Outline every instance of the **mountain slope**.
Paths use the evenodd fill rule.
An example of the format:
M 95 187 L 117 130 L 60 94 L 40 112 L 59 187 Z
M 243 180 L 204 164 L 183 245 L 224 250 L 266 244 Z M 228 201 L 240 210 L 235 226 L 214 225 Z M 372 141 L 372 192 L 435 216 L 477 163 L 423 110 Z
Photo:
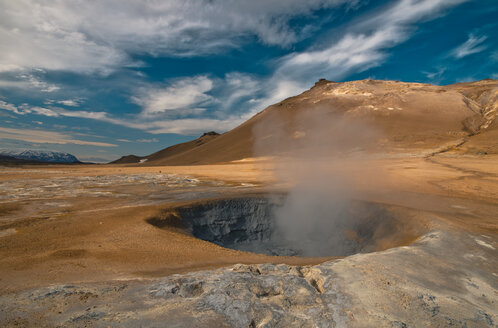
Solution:
M 176 156 L 182 153 L 187 152 L 205 144 L 219 136 L 219 134 L 213 131 L 202 134 L 202 136 L 197 139 L 187 142 L 171 146 L 154 153 L 150 155 L 141 157 L 133 155 L 124 156 L 119 159 L 112 162 L 109 164 L 121 164 L 142 163 L 149 162 L 149 161 L 157 163 Z
M 366 144 L 369 151 L 396 153 L 426 152 L 466 141 L 472 146 L 463 150 L 473 152 L 498 153 L 498 130 L 496 120 L 498 97 L 498 81 L 489 79 L 470 83 L 461 83 L 447 86 L 391 81 L 365 80 L 339 83 L 322 80 L 309 90 L 270 106 L 241 125 L 207 142 L 191 147 L 191 142 L 170 147 L 147 157 L 146 165 L 186 165 L 225 162 L 256 156 L 276 155 L 289 153 L 308 143 L 322 144 L 346 152 Z
M 120 158 L 109 163 L 110 164 L 128 164 L 139 163 L 142 158 L 138 156 L 130 154 L 131 155 L 127 155 L 123 156 Z

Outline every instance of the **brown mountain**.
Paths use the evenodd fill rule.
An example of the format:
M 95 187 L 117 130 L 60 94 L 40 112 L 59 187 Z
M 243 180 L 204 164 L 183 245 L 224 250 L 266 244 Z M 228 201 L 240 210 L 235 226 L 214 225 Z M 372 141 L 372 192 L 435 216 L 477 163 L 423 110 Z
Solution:
M 490 79 L 474 82 L 440 86 L 418 83 L 407 83 L 396 81 L 364 80 L 339 83 L 321 79 L 309 90 L 270 106 L 241 125 L 221 135 L 204 135 L 198 139 L 170 147 L 140 159 L 147 159 L 146 165 L 186 165 L 225 162 L 257 156 L 284 154 L 289 153 L 308 143 L 323 145 L 321 149 L 338 149 L 342 151 L 361 150 L 368 142 L 368 150 L 395 153 L 428 152 L 451 148 L 468 153 L 498 153 L 498 123 L 495 118 L 498 108 L 498 81 Z

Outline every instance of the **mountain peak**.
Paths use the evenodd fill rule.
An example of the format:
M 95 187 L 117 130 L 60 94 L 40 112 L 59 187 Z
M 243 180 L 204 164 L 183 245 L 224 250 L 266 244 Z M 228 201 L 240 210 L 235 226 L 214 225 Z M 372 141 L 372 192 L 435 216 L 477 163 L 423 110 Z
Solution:
M 314 86 L 316 87 L 319 86 L 327 84 L 333 82 L 325 79 L 326 78 L 322 78 L 320 79 L 316 82 Z
M 216 136 L 220 135 L 220 134 L 214 131 L 211 131 L 203 133 L 201 137 L 200 138 L 204 137 L 205 136 Z

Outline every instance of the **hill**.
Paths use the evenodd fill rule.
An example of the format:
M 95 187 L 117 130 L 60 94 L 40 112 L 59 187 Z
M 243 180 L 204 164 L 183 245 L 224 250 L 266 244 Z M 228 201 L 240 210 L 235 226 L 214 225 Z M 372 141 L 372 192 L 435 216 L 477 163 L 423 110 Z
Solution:
M 213 131 L 202 134 L 202 136 L 194 140 L 187 142 L 171 146 L 154 153 L 150 155 L 141 157 L 133 155 L 124 156 L 119 159 L 112 162 L 109 164 L 120 164 L 143 163 L 150 162 L 159 163 L 165 160 L 169 160 L 181 154 L 189 151 L 194 150 L 219 136 L 219 134 Z
M 495 119 L 498 108 L 498 81 L 490 79 L 480 81 L 441 86 L 419 83 L 408 83 L 396 81 L 366 80 L 338 83 L 321 79 L 309 90 L 270 106 L 239 126 L 219 136 L 205 135 L 198 139 L 170 147 L 145 157 L 147 165 L 187 165 L 226 162 L 256 156 L 286 154 L 307 143 L 326 144 L 322 149 L 338 149 L 342 151 L 350 151 L 367 144 L 368 150 L 394 153 L 431 152 L 457 145 L 459 151 L 470 153 L 498 153 L 498 124 Z

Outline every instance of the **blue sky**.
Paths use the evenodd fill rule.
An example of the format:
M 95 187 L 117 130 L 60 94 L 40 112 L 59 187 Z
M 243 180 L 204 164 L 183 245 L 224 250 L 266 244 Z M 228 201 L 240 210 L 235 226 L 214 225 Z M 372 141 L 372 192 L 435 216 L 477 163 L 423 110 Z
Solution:
M 67 151 L 86 161 L 106 161 L 128 154 L 145 155 L 173 144 L 193 139 L 206 131 L 224 132 L 238 125 L 269 105 L 308 89 L 320 78 L 338 81 L 372 78 L 444 84 L 498 77 L 498 0 L 406 0 L 384 1 L 342 0 L 258 0 L 244 1 L 222 0 L 150 1 L 127 0 L 79 1 L 60 1 L 0 0 L 0 148 L 35 148 Z

